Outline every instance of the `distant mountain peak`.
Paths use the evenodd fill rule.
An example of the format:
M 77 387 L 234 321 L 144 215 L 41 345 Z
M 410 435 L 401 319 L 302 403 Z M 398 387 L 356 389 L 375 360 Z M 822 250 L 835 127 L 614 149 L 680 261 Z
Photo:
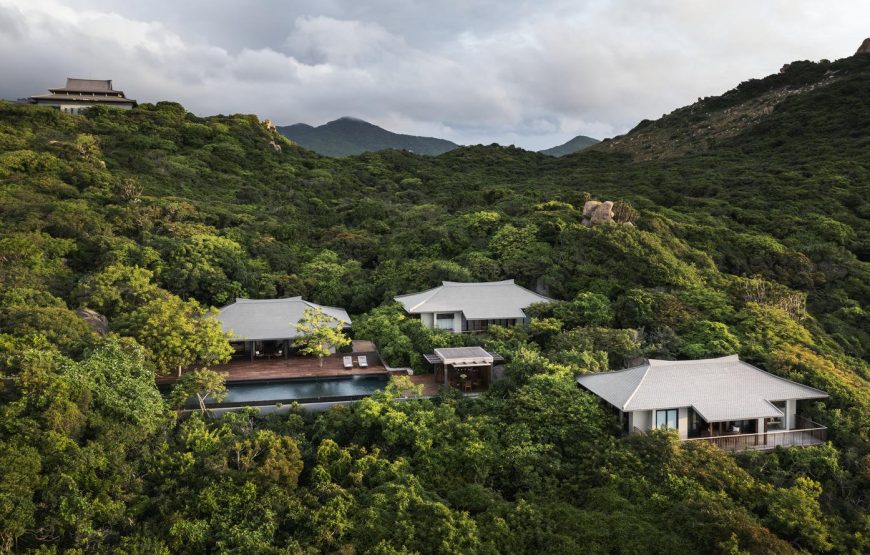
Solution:
M 866 38 L 859 47 L 855 54 L 857 55 L 860 54 L 870 53 L 870 38 Z
M 355 117 L 351 116 L 342 116 L 328 123 L 334 123 L 343 121 L 352 122 L 362 123 L 372 125 L 374 125 L 360 118 Z
M 558 157 L 570 154 L 587 148 L 600 142 L 599 140 L 583 135 L 579 135 L 561 145 L 547 149 L 541 150 L 539 152 L 546 155 Z
M 427 155 L 437 155 L 454 149 L 460 146 L 452 142 L 437 138 L 416 136 L 394 133 L 361 119 L 349 116 L 344 116 L 317 127 L 301 124 L 277 127 L 278 132 L 303 147 L 328 156 L 347 156 L 388 149 L 399 149 Z

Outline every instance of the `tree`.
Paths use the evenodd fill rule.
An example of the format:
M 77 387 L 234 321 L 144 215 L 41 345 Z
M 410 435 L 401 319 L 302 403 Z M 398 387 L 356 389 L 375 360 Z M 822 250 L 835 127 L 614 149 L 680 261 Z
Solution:
M 411 338 L 403 331 L 403 326 L 408 319 L 403 309 L 397 303 L 376 308 L 354 320 L 354 330 L 356 337 L 367 339 L 374 342 L 384 360 L 390 365 L 395 367 L 404 366 L 421 366 L 417 362 L 420 357 Z M 417 325 L 426 334 L 431 336 L 418 320 L 410 320 L 413 325 Z
M 116 328 L 122 333 L 134 338 L 149 351 L 149 359 L 154 365 L 158 374 L 165 374 L 172 369 L 176 369 L 180 377 L 182 369 L 196 364 L 208 366 L 225 362 L 231 357 L 232 349 L 225 333 L 213 314 L 209 314 L 194 300 L 184 301 L 174 295 L 164 294 L 129 313 L 121 316 L 116 320 Z
M 692 324 L 689 330 L 682 335 L 682 343 L 680 350 L 684 356 L 694 359 L 734 354 L 740 351 L 740 342 L 730 331 L 727 325 L 720 322 L 702 320 Z
M 183 407 L 187 400 L 194 396 L 197 398 L 201 412 L 206 412 L 206 400 L 210 398 L 217 402 L 222 401 L 228 393 L 225 381 L 226 373 L 220 373 L 204 368 L 183 374 L 175 383 L 169 401 L 172 406 L 179 409 Z
M 385 393 L 388 398 L 399 397 L 407 398 L 408 397 L 421 397 L 424 384 L 415 384 L 409 376 L 404 375 L 391 376 L 390 381 L 385 389 Z
M 331 353 L 333 348 L 337 350 L 341 347 L 350 345 L 351 341 L 343 332 L 344 323 L 325 313 L 319 308 L 306 308 L 302 317 L 296 324 L 292 324 L 300 334 L 294 340 L 294 344 L 304 354 L 317 356 L 321 368 L 323 358 Z

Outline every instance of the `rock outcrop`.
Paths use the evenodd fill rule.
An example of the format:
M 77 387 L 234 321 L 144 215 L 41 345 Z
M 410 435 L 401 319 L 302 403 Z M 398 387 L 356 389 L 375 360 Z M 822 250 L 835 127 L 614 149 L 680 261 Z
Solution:
M 591 200 L 584 203 L 583 214 L 583 225 L 589 227 L 597 225 L 613 223 L 614 214 L 613 207 L 614 203 L 611 201 L 604 202 Z
M 91 309 L 85 308 L 80 308 L 76 310 L 77 317 L 78 316 L 87 323 L 92 330 L 100 335 L 104 336 L 108 333 L 109 327 L 107 318 L 103 315 Z
M 870 54 L 870 38 L 868 38 L 863 41 L 861 45 L 858 49 L 855 54 L 857 55 L 860 54 Z
M 268 131 L 273 132 L 277 132 L 277 128 L 274 124 L 270 119 L 266 119 L 264 120 L 263 120 L 262 124 Z

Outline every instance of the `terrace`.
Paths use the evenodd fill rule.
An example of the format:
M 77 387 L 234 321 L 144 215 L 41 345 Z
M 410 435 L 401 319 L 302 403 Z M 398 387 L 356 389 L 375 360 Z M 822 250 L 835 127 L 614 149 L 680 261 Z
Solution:
M 373 350 L 348 354 L 340 353 L 324 357 L 322 367 L 315 357 L 292 356 L 287 358 L 256 359 L 252 361 L 245 359 L 235 359 L 226 364 L 218 365 L 210 368 L 215 371 L 227 373 L 226 382 L 236 382 L 301 378 L 321 378 L 360 375 L 386 374 L 387 370 L 383 365 L 377 352 Z M 161 385 L 174 383 L 178 377 L 174 375 L 158 377 L 157 383 Z M 345 369 L 343 363 L 344 356 L 353 356 L 353 368 Z M 369 367 L 359 367 L 358 356 L 365 356 Z
M 796 427 L 788 430 L 771 430 L 761 433 L 733 433 L 714 436 L 704 436 L 682 439 L 683 443 L 697 442 L 701 441 L 711 443 L 724 450 L 732 452 L 751 450 L 771 450 L 777 447 L 795 447 L 821 445 L 827 441 L 827 428 L 804 417 L 796 416 Z

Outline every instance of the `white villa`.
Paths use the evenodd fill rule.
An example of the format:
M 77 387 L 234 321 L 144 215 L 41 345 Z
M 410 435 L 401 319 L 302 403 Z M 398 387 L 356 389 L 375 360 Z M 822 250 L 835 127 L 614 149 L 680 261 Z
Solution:
M 258 358 L 288 357 L 292 341 L 298 334 L 295 324 L 299 322 L 307 308 L 319 309 L 346 327 L 350 327 L 351 321 L 346 311 L 341 308 L 323 306 L 304 300 L 300 297 L 278 299 L 248 299 L 238 298 L 235 302 L 220 309 L 216 316 L 221 323 L 224 331 L 231 335 L 230 342 L 236 350 L 234 356 L 253 359 Z
M 49 89 L 49 94 L 43 95 L 36 95 L 29 98 L 32 103 L 57 107 L 65 113 L 78 114 L 81 110 L 100 104 L 125 109 L 131 109 L 137 105 L 136 100 L 126 98 L 124 92 L 113 89 L 112 80 L 102 80 L 67 78 L 65 87 Z
M 577 377 L 577 381 L 582 387 L 599 396 L 618 411 L 624 430 L 631 433 L 646 431 L 655 427 L 675 429 L 681 440 L 705 439 L 728 449 L 763 449 L 783 445 L 808 445 L 822 443 L 826 438 L 826 429 L 797 415 L 797 401 L 829 397 L 825 392 L 773 375 L 740 360 L 736 354 L 720 358 L 682 361 L 649 360 L 644 365 L 619 371 L 589 374 Z
M 524 311 L 531 304 L 552 301 L 547 297 L 533 292 L 514 283 L 514 279 L 494 282 L 464 283 L 443 281 L 441 286 L 422 292 L 397 296 L 395 300 L 403 305 L 408 313 L 419 317 L 424 325 L 431 329 L 451 330 L 456 333 L 485 331 L 489 325 L 502 325 L 506 326 L 527 323 L 527 317 Z

